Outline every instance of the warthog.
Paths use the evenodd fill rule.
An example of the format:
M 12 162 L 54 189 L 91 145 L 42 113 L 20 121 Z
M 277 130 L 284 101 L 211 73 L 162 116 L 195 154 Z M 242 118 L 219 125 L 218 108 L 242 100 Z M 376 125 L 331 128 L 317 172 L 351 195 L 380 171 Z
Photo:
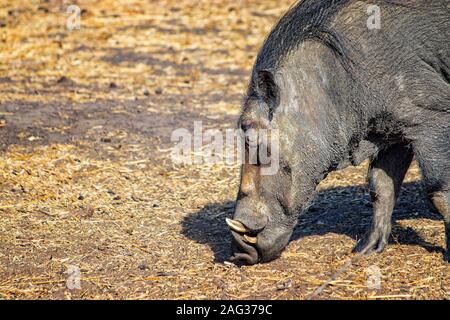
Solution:
M 243 164 L 241 172 L 241 180 L 234 217 L 226 220 L 233 234 L 234 252 L 232 260 L 252 264 L 269 261 L 278 257 L 289 241 L 299 216 L 312 201 L 316 187 L 330 172 L 370 159 L 369 181 L 374 211 L 370 233 L 354 248 L 365 254 L 383 251 L 391 231 L 391 216 L 402 182 L 414 156 L 420 165 L 424 184 L 431 201 L 444 218 L 448 259 L 450 243 L 450 12 L 448 0 L 373 0 L 369 1 L 343 0 L 303 0 L 288 11 L 271 32 L 260 51 L 255 63 L 239 122 L 242 131 L 277 130 L 279 138 L 279 160 L 279 170 L 271 175 L 260 174 L 264 164 L 257 162 Z M 370 20 L 373 7 L 380 24 L 374 27 Z M 258 141 L 257 147 L 271 149 L 269 145 Z

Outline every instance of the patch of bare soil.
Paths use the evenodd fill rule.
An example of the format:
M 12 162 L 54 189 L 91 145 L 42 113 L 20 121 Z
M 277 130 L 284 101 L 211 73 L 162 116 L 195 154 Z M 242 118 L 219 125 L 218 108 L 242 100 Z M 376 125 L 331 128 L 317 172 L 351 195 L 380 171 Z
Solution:
M 280 259 L 267 264 L 240 268 L 226 263 L 231 240 L 223 219 L 232 215 L 239 174 L 239 166 L 213 165 L 176 166 L 170 161 L 171 133 L 178 128 L 193 129 L 194 121 L 203 121 L 204 128 L 228 129 L 234 127 L 252 63 L 263 39 L 280 14 L 289 7 L 291 1 L 219 1 L 163 0 L 145 1 L 131 0 L 75 1 L 81 9 L 81 29 L 70 31 L 66 28 L 68 3 L 61 1 L 27 1 L 7 0 L 0 3 L 0 239 L 0 298 L 7 299 L 121 299 L 255 299 L 306 299 L 352 257 L 351 249 L 364 234 L 370 224 L 371 208 L 365 184 L 366 165 L 333 174 L 322 183 L 315 203 L 300 220 L 289 246 Z M 356 261 L 323 291 L 318 299 L 448 299 L 450 295 L 450 267 L 443 261 L 444 229 L 440 216 L 432 211 L 423 194 L 419 170 L 412 166 L 396 210 L 391 242 L 384 253 Z M 78 289 L 68 286 L 73 269 L 80 271 L 81 283 Z M 381 281 L 379 289 L 369 286 L 374 270 L 378 270 Z

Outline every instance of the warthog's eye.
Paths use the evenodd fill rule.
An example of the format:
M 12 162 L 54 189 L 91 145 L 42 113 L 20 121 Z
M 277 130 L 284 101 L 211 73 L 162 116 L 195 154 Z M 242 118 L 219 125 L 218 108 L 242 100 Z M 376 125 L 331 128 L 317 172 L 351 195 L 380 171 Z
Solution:
M 251 120 L 245 120 L 241 122 L 241 129 L 242 129 L 245 134 L 248 130 L 256 128 L 255 127 L 255 125 L 253 121 Z

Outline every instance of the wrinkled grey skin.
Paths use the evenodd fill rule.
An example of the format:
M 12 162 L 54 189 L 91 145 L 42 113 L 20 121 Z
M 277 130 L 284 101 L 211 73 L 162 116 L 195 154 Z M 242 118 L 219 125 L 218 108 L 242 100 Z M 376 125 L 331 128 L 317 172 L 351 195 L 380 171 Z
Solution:
M 448 0 L 420 1 L 402 1 L 304 0 L 287 13 L 269 35 L 257 58 L 239 122 L 242 129 L 278 129 L 280 137 L 280 169 L 275 175 L 262 176 L 259 165 L 243 164 L 234 220 L 245 226 L 246 232 L 231 231 L 234 237 L 234 261 L 249 264 L 269 261 L 278 257 L 289 241 L 299 215 L 307 208 L 314 196 L 316 186 L 330 172 L 360 163 L 367 158 L 372 159 L 368 176 L 374 207 L 373 223 L 367 238 L 354 248 L 365 254 L 382 251 L 388 240 L 391 229 L 391 216 L 403 179 L 414 155 L 420 164 L 425 185 L 433 204 L 444 217 L 447 249 L 449 254 L 450 224 L 450 18 Z M 381 30 L 367 29 L 367 5 L 376 4 L 381 8 Z M 257 244 L 247 242 L 243 236 L 257 237 Z

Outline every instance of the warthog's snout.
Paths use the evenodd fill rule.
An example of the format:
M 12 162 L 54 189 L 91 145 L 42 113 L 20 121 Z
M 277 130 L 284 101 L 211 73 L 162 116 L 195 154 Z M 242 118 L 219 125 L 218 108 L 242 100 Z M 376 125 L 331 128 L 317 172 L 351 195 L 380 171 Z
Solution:
M 293 228 L 280 228 L 270 224 L 267 219 L 261 219 L 261 221 L 266 221 L 262 224 L 259 224 L 259 228 L 251 228 L 241 220 L 233 219 L 225 219 L 231 231 L 233 238 L 233 256 L 230 261 L 237 263 L 242 263 L 250 265 L 256 264 L 262 262 L 268 262 L 278 257 L 281 253 L 288 242 L 292 233 Z
M 226 218 L 226 222 L 230 229 L 234 239 L 233 246 L 234 256 L 232 257 L 232 261 L 237 262 L 242 261 L 250 265 L 258 263 L 260 260 L 260 255 L 257 248 L 258 240 L 258 233 L 263 229 L 257 230 L 252 230 L 239 221 Z

